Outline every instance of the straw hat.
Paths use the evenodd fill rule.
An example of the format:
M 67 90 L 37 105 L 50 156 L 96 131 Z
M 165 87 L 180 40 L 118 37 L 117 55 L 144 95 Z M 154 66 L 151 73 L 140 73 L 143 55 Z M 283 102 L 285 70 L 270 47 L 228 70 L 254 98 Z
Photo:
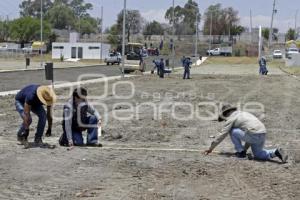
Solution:
M 50 87 L 46 86 L 39 86 L 37 90 L 37 95 L 40 101 L 45 105 L 49 106 L 53 105 L 56 101 L 56 95 L 54 91 Z
M 218 121 L 221 122 L 219 121 L 224 121 L 224 117 L 225 118 L 227 117 L 227 113 L 231 111 L 236 111 L 237 109 L 238 108 L 229 104 L 224 104 L 221 109 L 221 111 L 219 115 Z

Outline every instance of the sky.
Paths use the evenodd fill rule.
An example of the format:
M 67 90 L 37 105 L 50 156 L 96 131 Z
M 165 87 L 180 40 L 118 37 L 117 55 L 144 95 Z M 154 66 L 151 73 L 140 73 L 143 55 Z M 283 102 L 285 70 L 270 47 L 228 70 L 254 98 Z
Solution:
M 247 27 L 250 27 L 250 8 L 252 11 L 252 21 L 253 27 L 257 27 L 260 25 L 264 27 L 270 27 L 273 1 L 274 0 L 195 0 L 199 5 L 200 13 L 203 14 L 209 5 L 221 3 L 223 7 L 233 7 L 234 9 L 239 11 L 240 25 Z M 300 0 L 276 0 L 276 8 L 278 11 L 274 18 L 274 27 L 279 28 L 279 32 L 285 33 L 288 29 L 290 27 L 294 28 L 297 9 L 299 12 L 297 16 L 297 26 L 300 26 Z M 155 20 L 161 22 L 165 22 L 164 15 L 166 11 L 172 4 L 172 0 L 127 0 L 127 9 L 135 9 L 139 10 L 142 16 L 148 21 Z M 100 17 L 101 5 L 104 9 L 104 26 L 108 27 L 116 22 L 117 15 L 123 8 L 123 0 L 85 0 L 85 2 L 93 3 L 94 9 L 89 13 L 94 17 Z M 19 5 L 22 0 L 0 0 L 0 15 L 2 18 L 7 16 L 10 18 L 16 18 L 19 14 Z M 188 0 L 175 0 L 175 5 L 183 6 Z M 201 25 L 200 29 L 202 29 Z

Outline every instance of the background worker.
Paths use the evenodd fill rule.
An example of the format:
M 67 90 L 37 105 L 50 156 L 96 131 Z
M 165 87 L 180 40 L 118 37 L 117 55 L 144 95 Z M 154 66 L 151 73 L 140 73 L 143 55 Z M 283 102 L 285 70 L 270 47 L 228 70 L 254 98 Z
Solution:
M 261 160 L 268 160 L 272 158 L 277 157 L 284 163 L 287 161 L 288 157 L 285 153 L 283 149 L 280 148 L 268 150 L 264 149 L 265 140 L 267 131 L 263 123 L 256 117 L 252 113 L 239 111 L 238 112 L 237 108 L 230 105 L 223 105 L 218 121 L 226 121 L 220 136 L 215 139 L 212 143 L 209 149 L 205 151 L 205 154 L 208 154 L 212 152 L 214 148 L 224 140 L 229 134 L 236 151 L 236 155 L 238 158 L 242 158 L 246 157 L 247 150 L 251 145 L 252 153 L 254 154 L 254 158 Z M 244 141 L 246 145 L 242 145 L 242 141 Z
M 190 79 L 190 70 L 191 66 L 190 66 L 192 63 L 189 57 L 188 57 L 186 58 L 185 58 L 183 62 L 184 70 L 183 79 Z
M 259 74 L 262 75 L 267 75 L 268 72 L 267 68 L 266 63 L 267 62 L 265 57 L 263 55 L 259 60 Z
M 83 88 L 79 87 L 74 90 L 71 97 L 65 105 L 63 111 L 63 124 L 62 122 L 63 133 L 59 140 L 59 144 L 63 146 L 67 146 L 71 147 L 76 146 L 80 146 L 84 145 L 83 137 L 82 132 L 87 130 L 87 140 L 86 146 L 93 146 L 100 147 L 102 146 L 98 141 L 98 128 L 101 122 L 99 113 L 87 102 L 87 90 Z
M 154 67 L 153 68 L 151 71 L 152 75 L 154 72 L 156 68 L 157 71 L 157 75 L 159 76 L 160 67 L 159 64 L 160 66 L 160 61 L 156 60 L 153 60 Z
M 162 57 L 159 64 L 159 76 L 160 78 L 164 78 L 165 68 L 164 60 Z
M 36 145 L 43 145 L 42 138 L 44 130 L 46 123 L 46 117 L 48 120 L 48 129 L 45 136 L 50 136 L 52 127 L 52 107 L 56 100 L 56 96 L 54 91 L 48 86 L 42 86 L 33 84 L 25 87 L 18 92 L 15 98 L 15 104 L 17 112 L 18 112 L 23 120 L 23 122 L 20 127 L 17 133 L 17 138 L 27 149 L 29 146 L 28 142 L 29 128 L 32 122 L 31 113 L 32 111 L 38 118 L 38 122 L 34 141 Z M 47 105 L 47 115 L 46 113 L 42 105 Z

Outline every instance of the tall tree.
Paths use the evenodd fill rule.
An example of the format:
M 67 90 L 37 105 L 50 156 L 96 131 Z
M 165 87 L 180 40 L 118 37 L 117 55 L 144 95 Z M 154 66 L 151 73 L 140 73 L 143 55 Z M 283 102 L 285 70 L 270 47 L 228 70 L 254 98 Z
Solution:
M 93 9 L 93 5 L 90 3 L 85 3 L 84 0 L 72 0 L 69 5 L 70 5 L 70 6 L 74 12 L 76 17 L 85 17 L 89 16 L 88 11 L 88 10 L 92 10 Z
M 204 29 L 204 34 L 210 34 L 210 27 L 212 31 L 212 35 L 232 35 L 238 33 L 242 30 L 240 29 L 239 31 L 233 30 L 238 27 L 239 18 L 238 15 L 238 11 L 235 10 L 231 7 L 225 8 L 223 9 L 221 4 L 217 4 L 213 5 L 210 5 L 207 9 L 204 14 L 205 21 L 204 22 L 204 26 L 203 31 Z
M 30 17 L 23 17 L 12 21 L 10 28 L 10 35 L 11 39 L 17 40 L 21 43 L 31 42 L 32 41 L 36 40 L 40 40 L 40 23 L 39 19 L 37 19 Z M 44 38 L 48 38 L 51 33 L 50 23 L 49 25 L 46 21 L 44 24 L 43 35 Z
M 295 29 L 289 28 L 289 29 L 286 34 L 286 38 L 287 42 L 289 40 L 295 40 Z
M 65 29 L 69 27 L 74 28 L 75 26 L 75 22 L 76 20 L 75 15 L 72 9 L 65 4 L 64 2 L 56 1 L 53 6 L 53 7 L 49 9 L 45 17 L 45 19 L 49 21 L 53 27 L 53 28 L 60 29 Z
M 23 0 L 19 6 L 20 10 L 20 15 L 23 17 L 31 16 L 32 17 L 40 17 L 41 0 Z M 43 0 L 43 12 L 45 12 L 50 9 L 53 5 L 52 1 L 50 0 Z
M 139 33 L 141 31 L 142 23 L 142 18 L 140 12 L 137 10 L 127 10 L 126 13 L 126 22 L 125 26 L 127 35 L 127 39 L 129 43 L 130 41 L 130 35 Z M 118 15 L 117 22 L 117 26 L 118 30 L 122 31 L 123 29 L 123 9 Z
M 185 7 L 177 6 L 174 9 L 174 20 L 175 34 L 179 35 L 186 34 L 194 34 L 196 30 L 195 26 L 196 20 L 196 15 L 197 17 L 198 24 L 200 22 L 201 18 L 200 11 L 199 13 L 198 5 L 195 1 L 191 0 L 187 0 L 189 1 L 183 6 Z M 166 11 L 165 15 L 165 19 L 167 19 L 172 26 L 173 24 L 173 7 L 171 7 Z
M 0 21 L 0 42 L 4 41 L 8 41 L 7 40 L 9 36 L 9 32 L 10 22 L 6 20 L 4 21 Z
M 161 24 L 155 20 L 151 22 L 146 24 L 146 25 L 143 32 L 144 35 L 147 36 L 151 37 L 151 35 L 163 35 L 164 31 L 164 30 Z

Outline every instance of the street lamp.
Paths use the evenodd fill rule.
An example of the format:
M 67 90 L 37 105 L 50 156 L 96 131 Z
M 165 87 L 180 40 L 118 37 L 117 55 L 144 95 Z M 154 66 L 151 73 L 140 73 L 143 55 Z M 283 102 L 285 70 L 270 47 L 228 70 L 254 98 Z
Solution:
M 172 2 L 172 23 L 173 21 L 172 28 L 172 69 L 174 72 L 175 64 L 175 41 L 174 37 L 175 33 L 175 4 L 174 0 Z
M 122 78 L 124 78 L 124 73 L 125 57 L 125 28 L 126 28 L 125 24 L 126 18 L 125 20 L 126 16 L 126 0 L 124 0 L 123 16 L 123 29 L 122 33 L 123 31 L 122 36 L 122 72 L 121 72 L 122 74 Z
M 40 38 L 41 42 L 40 45 L 41 61 L 41 67 L 43 67 L 43 55 L 42 48 L 43 44 L 42 46 L 43 42 L 43 0 L 41 0 L 40 15 L 40 29 L 41 27 L 40 34 Z

